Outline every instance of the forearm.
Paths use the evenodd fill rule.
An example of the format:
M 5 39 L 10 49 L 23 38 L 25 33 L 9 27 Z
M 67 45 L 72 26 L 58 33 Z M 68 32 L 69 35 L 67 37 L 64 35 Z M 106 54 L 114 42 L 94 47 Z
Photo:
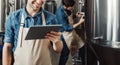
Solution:
M 81 23 L 77 22 L 79 23 L 74 24 L 73 27 L 74 29 L 78 27 Z
M 73 25 L 73 27 L 74 29 L 81 25 L 84 21 L 82 20 L 83 21 L 80 20 L 79 22 Z
M 82 24 L 84 21 L 84 16 L 82 16 L 79 21 L 75 24 L 74 23 L 73 28 L 75 28 Z
M 58 41 L 55 43 L 53 43 L 53 48 L 56 52 L 60 53 L 62 51 L 63 45 L 62 41 L 58 40 L 60 41 Z
M 2 59 L 3 57 L 2 61 L 2 65 L 11 65 L 12 59 L 12 47 L 7 43 L 5 43 L 3 47 L 3 52 L 2 56 L 3 54 Z

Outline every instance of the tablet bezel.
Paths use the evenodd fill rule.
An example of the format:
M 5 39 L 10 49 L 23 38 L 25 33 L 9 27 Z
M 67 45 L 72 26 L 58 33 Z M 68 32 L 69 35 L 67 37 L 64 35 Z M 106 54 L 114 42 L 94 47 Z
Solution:
M 42 25 L 35 25 L 30 27 L 25 39 L 25 40 L 29 40 L 40 39 L 44 39 L 46 34 L 50 32 L 50 31 L 54 31 L 59 32 L 62 26 L 63 25 L 44 25 L 46 26 Z

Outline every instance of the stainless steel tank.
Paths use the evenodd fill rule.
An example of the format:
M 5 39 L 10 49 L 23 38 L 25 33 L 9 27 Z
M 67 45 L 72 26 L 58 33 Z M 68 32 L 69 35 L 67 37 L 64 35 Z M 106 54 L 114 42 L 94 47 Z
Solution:
M 21 8 L 26 4 L 26 0 L 0 0 L 0 33 L 4 33 L 5 27 L 4 29 L 4 24 L 6 19 L 10 12 L 16 11 L 16 10 Z
M 23 8 L 21 7 L 25 6 L 27 0 L 9 0 L 9 4 L 10 12 L 16 11 L 18 9 Z
M 56 13 L 55 12 L 57 8 L 57 5 L 55 0 L 46 0 L 45 4 L 44 5 L 44 9 L 52 13 Z
M 5 16 L 5 0 L 0 0 L 0 32 L 4 32 L 4 28 Z
M 87 38 L 93 41 L 94 42 L 98 41 L 99 39 L 99 42 L 103 42 L 105 43 L 100 43 L 98 44 L 103 45 L 115 48 L 120 48 L 120 0 L 87 0 L 86 9 L 86 22 L 87 34 Z
M 120 61 L 119 63 L 120 57 L 120 0 L 86 0 L 85 3 L 85 13 L 86 11 L 85 16 L 86 20 L 85 24 L 87 25 L 85 25 L 86 31 L 86 39 L 87 43 L 92 44 L 90 45 L 94 48 L 92 49 L 95 54 L 96 55 L 98 60 L 99 60 L 99 65 L 120 65 Z

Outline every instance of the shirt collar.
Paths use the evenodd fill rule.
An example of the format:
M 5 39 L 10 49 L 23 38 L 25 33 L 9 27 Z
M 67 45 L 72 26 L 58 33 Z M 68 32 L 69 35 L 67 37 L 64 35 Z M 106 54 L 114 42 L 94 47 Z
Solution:
M 61 5 L 62 10 L 67 13 L 65 14 L 68 16 L 70 16 L 72 13 L 73 12 L 64 8 L 64 5 Z
M 60 7 L 63 12 L 65 17 L 69 17 L 65 14 L 63 5 L 61 3 Z
M 23 14 L 25 19 L 28 17 L 32 17 L 31 16 L 29 16 L 28 12 L 26 11 L 26 7 L 24 7 L 23 10 Z M 33 16 L 34 17 L 41 14 L 43 10 L 42 7 L 39 12 Z

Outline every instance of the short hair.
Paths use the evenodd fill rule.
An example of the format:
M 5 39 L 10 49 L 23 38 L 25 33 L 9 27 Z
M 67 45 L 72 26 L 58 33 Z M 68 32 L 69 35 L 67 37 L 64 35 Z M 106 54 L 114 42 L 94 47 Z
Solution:
M 75 0 L 62 0 L 62 4 L 66 6 L 66 7 L 70 7 L 75 5 Z

